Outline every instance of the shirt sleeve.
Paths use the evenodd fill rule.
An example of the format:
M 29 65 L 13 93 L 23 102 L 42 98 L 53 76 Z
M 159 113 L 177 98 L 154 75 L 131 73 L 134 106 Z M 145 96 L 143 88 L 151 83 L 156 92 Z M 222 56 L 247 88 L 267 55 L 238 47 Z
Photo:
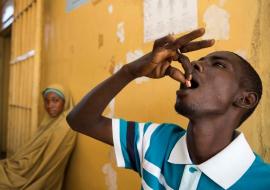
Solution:
M 177 139 L 183 129 L 176 125 L 163 123 L 164 124 L 150 123 L 152 122 L 143 123 L 128 121 L 121 119 L 112 119 L 112 124 L 113 140 L 117 166 L 132 169 L 142 175 L 142 164 L 145 159 L 152 160 L 152 157 L 156 161 L 162 162 L 163 159 L 165 159 L 167 151 L 171 151 L 168 148 L 170 143 L 173 143 L 172 139 Z
M 149 146 L 150 137 L 153 132 L 158 126 L 158 124 L 150 123 L 141 123 L 129 121 L 126 121 L 122 119 L 112 119 L 112 123 L 113 139 L 116 158 L 117 166 L 135 170 L 137 172 L 141 175 L 141 164 L 144 157 L 145 152 L 143 151 L 148 148 L 144 146 Z

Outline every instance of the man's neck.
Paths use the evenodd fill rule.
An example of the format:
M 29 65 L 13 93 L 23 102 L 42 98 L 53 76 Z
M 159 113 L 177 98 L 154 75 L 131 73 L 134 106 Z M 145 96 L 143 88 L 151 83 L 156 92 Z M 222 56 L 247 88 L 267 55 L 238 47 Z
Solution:
M 187 131 L 187 144 L 190 157 L 194 164 L 199 164 L 204 162 L 209 159 L 215 155 L 223 149 L 229 144 L 230 144 L 233 139 L 234 134 L 235 124 L 230 120 L 222 118 L 204 118 L 202 119 L 190 120 Z

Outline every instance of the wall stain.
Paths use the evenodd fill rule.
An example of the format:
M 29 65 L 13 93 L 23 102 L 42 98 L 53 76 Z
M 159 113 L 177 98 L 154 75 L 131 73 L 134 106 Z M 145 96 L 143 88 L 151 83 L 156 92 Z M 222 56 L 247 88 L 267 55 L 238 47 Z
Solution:
M 104 42 L 104 35 L 102 34 L 98 34 L 98 48 L 101 48 L 103 46 Z
M 92 4 L 95 6 L 99 4 L 102 0 L 96 0 L 92 1 Z
M 109 71 L 110 74 L 113 74 L 114 72 L 114 68 L 116 64 L 115 57 L 116 56 L 112 56 L 110 60 Z

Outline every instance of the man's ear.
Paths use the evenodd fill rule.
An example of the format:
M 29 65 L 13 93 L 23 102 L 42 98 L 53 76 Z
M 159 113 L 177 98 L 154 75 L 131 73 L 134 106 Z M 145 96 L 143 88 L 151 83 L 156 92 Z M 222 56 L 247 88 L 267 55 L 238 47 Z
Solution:
M 246 92 L 243 92 L 238 96 L 234 102 L 234 105 L 239 107 L 247 109 L 251 109 L 255 107 L 258 103 L 258 94 L 255 92 L 250 92 L 244 91 Z

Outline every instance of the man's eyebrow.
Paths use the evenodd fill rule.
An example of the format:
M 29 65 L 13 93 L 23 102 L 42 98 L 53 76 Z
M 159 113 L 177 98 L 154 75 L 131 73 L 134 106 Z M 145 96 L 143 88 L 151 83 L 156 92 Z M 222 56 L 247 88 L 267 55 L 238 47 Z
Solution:
M 226 57 L 221 56 L 217 55 L 213 55 L 208 57 L 212 60 L 224 60 L 230 64 L 231 64 L 231 61 Z M 206 57 L 202 57 L 197 61 L 202 61 L 206 59 Z
M 225 60 L 230 63 L 230 61 L 227 57 L 217 56 L 219 55 L 214 55 L 209 58 L 215 60 L 218 59 Z

